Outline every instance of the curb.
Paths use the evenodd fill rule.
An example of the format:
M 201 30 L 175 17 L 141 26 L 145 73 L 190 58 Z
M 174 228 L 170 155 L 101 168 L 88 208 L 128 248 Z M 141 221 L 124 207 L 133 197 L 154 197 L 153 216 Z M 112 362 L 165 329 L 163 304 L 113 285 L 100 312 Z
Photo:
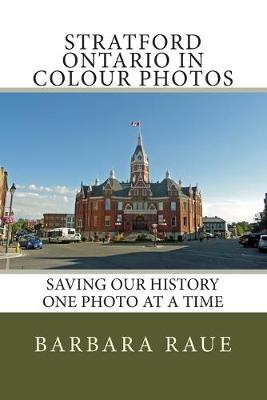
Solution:
M 9 254 L 1 255 L 0 253 L 0 260 L 3 259 L 17 258 L 22 256 L 22 253 L 18 254 L 8 253 Z

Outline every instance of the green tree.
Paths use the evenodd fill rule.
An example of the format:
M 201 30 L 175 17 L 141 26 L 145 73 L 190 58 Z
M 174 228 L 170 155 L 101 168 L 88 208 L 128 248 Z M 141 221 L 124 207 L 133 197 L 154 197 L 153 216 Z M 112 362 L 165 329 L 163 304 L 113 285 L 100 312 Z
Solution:
M 238 236 L 242 236 L 244 233 L 252 231 L 251 230 L 251 225 L 249 222 L 245 221 L 242 221 L 238 222 L 232 222 L 232 223 L 228 225 L 228 229 L 233 232 Z
M 20 218 L 17 222 L 12 225 L 12 228 L 13 232 L 16 232 L 23 229 L 27 226 L 27 219 Z
M 267 230 L 267 204 L 262 212 L 257 213 L 254 218 L 254 231 L 256 232 L 260 232 L 264 230 Z

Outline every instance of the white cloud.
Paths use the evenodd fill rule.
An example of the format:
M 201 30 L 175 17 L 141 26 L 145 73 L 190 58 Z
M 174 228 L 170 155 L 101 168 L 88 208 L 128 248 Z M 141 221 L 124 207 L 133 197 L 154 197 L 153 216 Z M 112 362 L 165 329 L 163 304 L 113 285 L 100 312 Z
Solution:
M 23 198 L 28 197 L 28 198 L 35 197 L 40 197 L 42 196 L 38 193 L 26 192 L 17 192 L 16 195 L 16 197 L 22 197 L 20 198 L 25 197 Z
M 60 185 L 56 186 L 55 185 L 54 190 L 55 192 L 61 194 L 65 194 L 70 192 L 70 190 L 65 186 L 58 186 Z
M 253 222 L 254 217 L 256 213 L 263 210 L 263 199 L 251 199 L 253 200 L 240 199 L 234 198 L 236 199 L 208 198 L 203 198 L 203 216 L 216 216 L 220 217 L 224 219 L 229 223 L 233 222 L 244 221 Z
M 13 203 L 13 207 L 16 218 L 28 218 L 33 219 L 38 218 L 42 218 L 44 213 L 74 213 L 75 195 L 75 189 L 71 189 L 64 185 L 50 186 L 52 187 L 39 186 L 33 183 L 29 185 L 17 185 L 17 190 L 14 197 Z M 7 204 L 9 204 L 9 199 L 7 199 Z
M 28 187 L 29 190 L 38 190 L 38 187 L 34 184 L 30 184 Z

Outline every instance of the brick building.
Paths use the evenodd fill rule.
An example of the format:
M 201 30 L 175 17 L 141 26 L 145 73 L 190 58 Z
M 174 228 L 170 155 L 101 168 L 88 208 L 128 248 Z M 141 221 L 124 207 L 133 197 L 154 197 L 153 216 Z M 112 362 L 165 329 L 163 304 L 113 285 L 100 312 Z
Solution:
M 74 219 L 74 214 L 56 213 L 47 213 L 43 214 L 43 226 L 44 234 L 46 234 L 48 230 L 56 228 L 66 227 L 70 228 L 74 228 L 75 224 Z
M 139 133 L 137 146 L 131 158 L 130 169 L 130 182 L 119 182 L 112 170 L 108 179 L 101 183 L 97 180 L 94 186 L 81 184 L 81 190 L 76 194 L 75 211 L 75 222 L 77 231 L 81 233 L 83 237 L 92 239 L 97 237 L 101 238 L 108 235 L 112 237 L 119 232 L 123 232 L 125 236 L 133 232 L 152 232 L 156 225 L 158 237 L 171 237 L 176 240 L 179 234 L 194 238 L 202 225 L 202 203 L 201 194 L 197 186 L 182 187 L 182 181 L 176 182 L 171 178 L 168 170 L 165 178 L 161 182 L 151 183 L 149 169 L 149 160 L 144 149 L 141 133 Z
M 4 216 L 5 212 L 6 195 L 8 190 L 7 177 L 7 173 L 2 166 L 1 168 L 0 166 L 0 219 Z

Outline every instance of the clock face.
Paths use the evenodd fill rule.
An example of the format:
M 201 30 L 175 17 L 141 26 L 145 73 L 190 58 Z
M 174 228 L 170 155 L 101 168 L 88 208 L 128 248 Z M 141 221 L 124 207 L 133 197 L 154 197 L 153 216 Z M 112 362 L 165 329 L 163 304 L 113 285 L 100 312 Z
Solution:
M 142 156 L 140 154 L 138 157 L 138 160 L 142 160 Z

